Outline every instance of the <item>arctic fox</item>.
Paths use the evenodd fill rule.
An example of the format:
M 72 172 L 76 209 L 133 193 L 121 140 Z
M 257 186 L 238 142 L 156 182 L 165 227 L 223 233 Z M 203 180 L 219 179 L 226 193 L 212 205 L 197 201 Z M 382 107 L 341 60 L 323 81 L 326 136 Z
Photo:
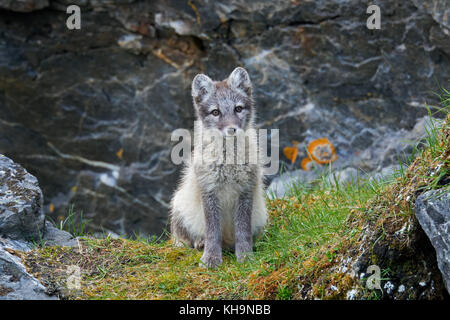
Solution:
M 234 250 L 238 261 L 243 261 L 252 250 L 253 239 L 263 228 L 267 221 L 267 212 L 265 204 L 263 185 L 263 169 L 257 156 L 257 161 L 251 161 L 259 150 L 254 128 L 255 108 L 253 104 L 251 81 L 246 70 L 238 66 L 224 81 L 214 81 L 202 73 L 195 76 L 192 85 L 192 96 L 197 118 L 195 130 L 203 134 L 194 136 L 194 149 L 191 160 L 186 164 L 181 182 L 171 201 L 171 232 L 176 245 L 186 245 L 204 250 L 200 265 L 213 269 L 222 263 L 222 247 Z M 211 137 L 219 137 L 221 143 L 227 140 L 241 137 L 245 135 L 245 152 L 243 156 L 237 151 L 236 156 L 241 162 L 235 161 L 231 163 L 218 156 L 217 151 L 228 159 L 228 147 L 217 149 L 218 144 L 214 144 Z M 233 151 L 237 150 L 234 144 Z

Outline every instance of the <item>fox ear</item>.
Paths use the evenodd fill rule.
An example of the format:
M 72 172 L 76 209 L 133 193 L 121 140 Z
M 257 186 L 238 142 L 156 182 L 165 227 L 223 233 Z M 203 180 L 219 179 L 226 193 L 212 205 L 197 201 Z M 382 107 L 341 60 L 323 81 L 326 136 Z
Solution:
M 199 74 L 194 77 L 192 84 L 192 96 L 195 102 L 198 103 L 206 100 L 213 92 L 214 88 L 214 84 L 212 80 L 207 76 L 203 74 Z
M 252 87 L 249 75 L 245 69 L 241 67 L 238 67 L 234 69 L 234 70 L 230 75 L 227 80 L 227 84 L 231 87 L 242 91 L 248 96 L 252 95 L 251 94 Z

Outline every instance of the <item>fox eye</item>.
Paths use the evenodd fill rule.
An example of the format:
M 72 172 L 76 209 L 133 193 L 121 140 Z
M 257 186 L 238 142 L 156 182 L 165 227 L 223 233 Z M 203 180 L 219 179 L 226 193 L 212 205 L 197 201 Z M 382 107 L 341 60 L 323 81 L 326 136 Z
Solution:
M 220 111 L 217 109 L 215 109 L 210 113 L 214 116 L 219 116 L 220 115 Z
M 241 106 L 236 106 L 235 108 L 235 112 L 240 113 L 243 109 L 243 107 Z

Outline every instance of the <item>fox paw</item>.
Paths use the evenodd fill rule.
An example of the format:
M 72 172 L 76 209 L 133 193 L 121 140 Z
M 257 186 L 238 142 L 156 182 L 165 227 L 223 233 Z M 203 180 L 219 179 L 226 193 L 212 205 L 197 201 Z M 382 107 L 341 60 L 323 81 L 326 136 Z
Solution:
M 222 264 L 222 257 L 218 255 L 203 254 L 203 255 L 199 264 L 200 267 L 209 268 L 215 268 Z

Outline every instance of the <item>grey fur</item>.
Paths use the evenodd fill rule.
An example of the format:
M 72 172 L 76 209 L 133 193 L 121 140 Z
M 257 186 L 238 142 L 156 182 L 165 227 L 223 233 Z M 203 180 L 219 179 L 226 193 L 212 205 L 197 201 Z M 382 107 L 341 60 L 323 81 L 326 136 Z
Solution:
M 239 198 L 238 205 L 235 216 L 235 251 L 237 259 L 240 262 L 246 259 L 248 253 L 252 251 L 253 241 L 252 242 L 251 219 L 252 205 L 253 191 L 243 192 Z
M 170 222 L 170 228 L 173 235 L 174 236 L 182 242 L 187 245 L 191 247 L 194 247 L 193 237 L 192 236 L 185 227 L 181 219 L 176 219 L 172 218 Z M 172 216 L 180 216 L 180 214 L 176 214 Z
M 222 263 L 222 246 L 235 250 L 238 261 L 244 261 L 252 251 L 253 238 L 262 228 L 266 222 L 267 214 L 264 203 L 262 184 L 262 171 L 259 164 L 249 163 L 249 144 L 257 145 L 256 139 L 246 137 L 246 153 L 243 162 L 230 164 L 213 160 L 207 163 L 197 162 L 199 150 L 205 154 L 210 142 L 195 141 L 193 157 L 193 162 L 187 166 L 182 182 L 171 203 L 171 231 L 175 240 L 200 249 L 204 244 L 204 251 L 199 264 L 213 269 Z M 230 134 L 237 136 L 246 130 L 254 127 L 254 108 L 251 94 L 252 88 L 248 73 L 242 68 L 236 68 L 225 81 L 215 82 L 205 75 L 197 75 L 192 82 L 192 95 L 197 117 L 201 122 L 201 127 L 205 130 L 219 130 L 222 134 L 223 140 L 229 139 Z M 198 143 L 202 143 L 203 149 L 198 149 Z M 224 159 L 228 155 L 223 147 Z M 197 208 L 204 212 L 198 213 Z
M 220 211 L 217 205 L 218 201 L 217 196 L 214 192 L 209 192 L 202 195 L 202 198 L 206 223 L 206 230 L 204 252 L 201 259 L 202 264 L 209 268 L 214 268 L 222 263 L 222 255 L 221 222 Z

